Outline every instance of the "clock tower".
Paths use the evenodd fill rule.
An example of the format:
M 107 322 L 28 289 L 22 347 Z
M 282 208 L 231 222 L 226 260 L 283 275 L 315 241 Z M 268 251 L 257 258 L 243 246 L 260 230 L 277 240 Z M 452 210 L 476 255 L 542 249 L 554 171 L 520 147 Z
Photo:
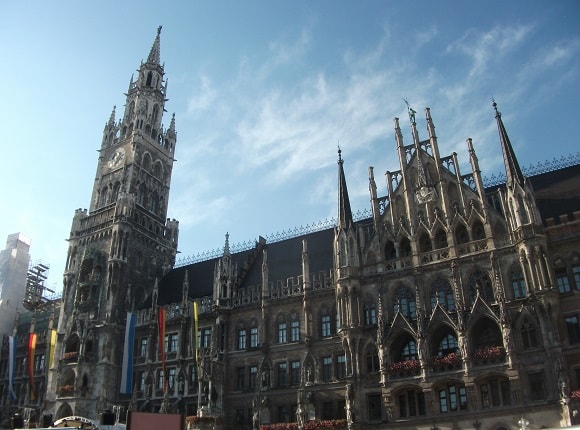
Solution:
M 173 267 L 177 250 L 178 234 L 178 221 L 167 218 L 168 201 L 176 140 L 175 117 L 171 118 L 169 127 L 165 129 L 162 122 L 166 99 L 167 82 L 164 78 L 164 68 L 160 61 L 160 26 L 146 61 L 141 63 L 136 78 L 132 75 L 127 92 L 125 110 L 117 121 L 115 107 L 104 129 L 89 210 L 77 210 L 73 219 L 63 283 L 63 300 L 47 396 L 55 418 L 74 415 L 96 418 L 100 412 L 117 404 L 129 403 L 119 393 L 126 313 L 136 307 L 152 293 L 156 280 Z

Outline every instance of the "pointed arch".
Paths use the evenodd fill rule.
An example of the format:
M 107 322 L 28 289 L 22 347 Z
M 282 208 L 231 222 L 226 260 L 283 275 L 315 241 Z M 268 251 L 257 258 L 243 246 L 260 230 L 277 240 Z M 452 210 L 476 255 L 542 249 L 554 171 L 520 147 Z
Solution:
M 447 235 L 446 231 L 442 228 L 439 228 L 436 232 L 434 238 L 435 245 L 435 249 L 447 248 L 448 246 Z
M 482 222 L 478 217 L 476 220 L 472 222 L 471 227 L 473 240 L 480 240 L 485 239 L 485 232 L 484 227 Z
M 423 253 L 432 251 L 432 244 L 431 239 L 428 233 L 424 229 L 420 234 L 418 240 L 418 248 L 420 253 Z
M 515 299 L 520 299 L 526 297 L 527 293 L 528 293 L 524 275 L 520 263 L 514 263 L 511 267 L 509 274 L 510 284 L 512 288 L 512 294 Z
M 456 245 L 457 244 L 464 244 L 468 242 L 469 241 L 469 237 L 468 232 L 466 226 L 462 222 L 458 222 L 455 228 L 455 235 L 454 233 Z
M 156 102 L 153 106 L 152 113 L 152 123 L 155 125 L 157 122 L 159 114 L 159 106 Z

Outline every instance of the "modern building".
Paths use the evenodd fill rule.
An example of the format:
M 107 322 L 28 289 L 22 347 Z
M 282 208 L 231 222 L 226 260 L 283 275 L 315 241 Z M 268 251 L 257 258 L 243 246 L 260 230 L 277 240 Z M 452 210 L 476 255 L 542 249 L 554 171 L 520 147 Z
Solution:
M 442 157 L 430 109 L 425 110 L 426 135 L 421 138 L 414 111 L 408 111 L 413 140 L 405 144 L 398 118 L 393 121 L 400 170 L 387 173 L 386 189 L 381 192 L 369 167 L 370 216 L 354 220 L 349 200 L 344 161 L 338 154 L 337 224 L 269 243 L 260 237 L 253 248 L 232 252 L 227 234 L 221 256 L 174 268 L 179 222 L 166 218 L 176 136 L 174 117 L 166 130 L 161 124 L 167 95 L 158 32 L 146 62 L 141 63 L 136 80 L 131 77 L 123 116 L 117 121 L 115 109 L 105 126 L 89 211 L 77 209 L 71 228 L 54 365 L 49 375 L 45 409 L 58 418 L 75 414 L 95 418 L 104 409 L 181 412 L 228 427 L 256 428 L 260 425 L 293 422 L 301 428 L 313 420 L 339 420 L 350 429 L 376 427 L 398 429 L 513 429 L 524 414 L 532 429 L 570 424 L 580 383 L 580 235 L 579 166 L 577 158 L 570 166 L 526 177 L 518 163 L 498 109 L 494 105 L 506 179 L 486 189 L 472 140 L 466 140 L 471 171 L 461 173 L 457 154 Z M 126 321 L 129 310 L 136 316 L 131 393 L 120 393 Z
M 25 294 L 25 290 L 27 279 L 27 274 L 29 267 L 31 258 L 29 253 L 30 247 L 30 239 L 20 233 L 14 233 L 7 237 L 5 250 L 0 251 L 0 336 L 6 336 L 12 333 L 13 326 L 16 315 L 18 311 L 24 309 L 22 304 Z

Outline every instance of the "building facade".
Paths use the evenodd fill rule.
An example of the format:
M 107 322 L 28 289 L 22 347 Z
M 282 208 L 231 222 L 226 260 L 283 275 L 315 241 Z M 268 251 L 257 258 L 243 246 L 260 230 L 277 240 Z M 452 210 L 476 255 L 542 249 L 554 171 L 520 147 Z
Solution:
M 227 235 L 222 257 L 174 269 L 161 281 L 152 298 L 137 314 L 134 408 L 152 411 L 164 410 L 222 418 L 226 426 L 255 428 L 259 425 L 294 422 L 301 428 L 310 420 L 345 420 L 349 428 L 380 427 L 402 429 L 515 429 L 524 415 L 532 429 L 569 425 L 577 414 L 580 383 L 580 327 L 578 323 L 580 268 L 578 249 L 580 234 L 579 163 L 528 178 L 523 175 L 496 104 L 495 113 L 506 174 L 502 183 L 485 188 L 472 140 L 466 140 L 471 172 L 460 172 L 457 154 L 441 157 L 430 109 L 425 110 L 427 139 L 420 139 L 414 116 L 410 116 L 413 142 L 404 144 L 398 118 L 394 124 L 400 170 L 386 173 L 386 195 L 379 195 L 372 167 L 368 169 L 372 216 L 355 221 L 351 212 L 341 152 L 338 161 L 338 212 L 336 226 L 270 243 L 260 238 L 254 249 L 231 254 Z M 164 338 L 159 340 L 159 308 L 166 309 Z M 191 301 L 196 303 L 198 315 L 196 322 Z
M 15 317 L 18 311 L 22 309 L 22 303 L 25 296 L 25 290 L 27 273 L 30 263 L 30 239 L 20 233 L 14 233 L 7 237 L 5 249 L 0 252 L 0 335 L 5 336 L 11 334 Z
M 52 413 L 55 419 L 75 414 L 94 418 L 105 409 L 178 412 L 233 428 L 293 422 L 300 428 L 315 420 L 334 420 L 350 429 L 376 427 L 398 429 L 514 429 L 523 415 L 534 429 L 570 424 L 580 387 L 580 241 L 579 163 L 527 178 L 523 173 L 498 110 L 494 107 L 506 177 L 498 185 L 485 188 L 472 140 L 466 140 L 471 171 L 461 173 L 457 154 L 442 157 L 429 108 L 425 110 L 426 137 L 421 138 L 414 111 L 408 110 L 413 142 L 405 143 L 398 118 L 393 121 L 399 170 L 387 173 L 384 192 L 376 183 L 373 168 L 369 167 L 370 216 L 353 219 L 342 153 L 338 155 L 337 224 L 269 243 L 261 237 L 251 249 L 232 252 L 227 234 L 221 256 L 174 268 L 179 224 L 166 218 L 176 134 L 174 117 L 166 131 L 161 124 L 166 92 L 158 32 L 146 62 L 140 65 L 138 77 L 130 81 L 124 114 L 117 122 L 115 108 L 105 127 L 89 211 L 77 209 L 72 223 L 53 367 L 48 373 L 48 389 L 43 409 Z M 136 315 L 131 394 L 119 393 L 127 311 Z

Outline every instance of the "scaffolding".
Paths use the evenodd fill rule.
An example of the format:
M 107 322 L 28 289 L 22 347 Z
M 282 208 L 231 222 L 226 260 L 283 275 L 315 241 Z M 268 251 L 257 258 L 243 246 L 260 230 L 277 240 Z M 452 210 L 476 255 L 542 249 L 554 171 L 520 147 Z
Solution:
M 27 280 L 25 294 L 23 301 L 23 306 L 28 310 L 33 311 L 43 307 L 47 304 L 52 303 L 53 299 L 54 291 L 46 287 L 45 284 L 48 274 L 49 266 L 40 262 L 31 265 L 27 274 Z

